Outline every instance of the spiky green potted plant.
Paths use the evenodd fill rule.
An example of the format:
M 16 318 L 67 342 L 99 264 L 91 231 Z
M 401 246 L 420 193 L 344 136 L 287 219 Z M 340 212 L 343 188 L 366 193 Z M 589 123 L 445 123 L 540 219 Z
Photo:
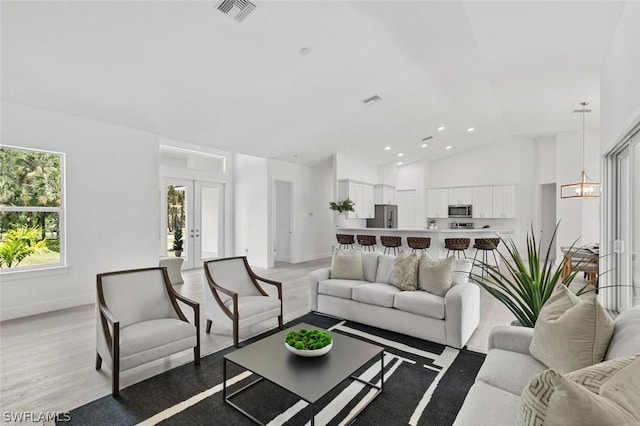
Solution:
M 174 231 L 174 233 L 173 250 L 176 257 L 181 257 L 183 249 L 183 235 L 181 227 L 177 226 Z
M 551 258 L 551 253 L 558 229 L 559 222 L 555 228 L 551 239 L 547 247 L 541 247 L 541 243 L 536 241 L 534 232 L 532 227 L 526 238 L 527 251 L 524 259 L 513 240 L 509 237 L 499 239 L 505 245 L 510 260 L 496 249 L 503 265 L 503 271 L 494 265 L 483 262 L 476 262 L 483 274 L 472 273 L 472 278 L 490 294 L 507 307 L 515 316 L 519 324 L 526 327 L 534 327 L 542 307 L 549 298 L 556 287 L 560 284 L 569 286 L 578 272 L 574 270 L 563 279 L 562 274 L 563 264 L 556 265 Z M 540 257 L 544 253 L 544 258 Z

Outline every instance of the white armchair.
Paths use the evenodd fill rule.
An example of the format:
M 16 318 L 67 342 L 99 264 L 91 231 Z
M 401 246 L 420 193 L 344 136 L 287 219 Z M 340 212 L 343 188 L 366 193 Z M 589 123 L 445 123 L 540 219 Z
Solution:
M 112 371 L 112 395 L 116 398 L 119 394 L 119 372 L 156 360 L 193 347 L 195 365 L 200 364 L 199 304 L 188 299 L 175 292 L 170 283 L 166 268 L 155 267 L 151 268 L 102 273 L 97 275 L 96 339 L 97 337 L 96 370 L 100 369 L 103 359 Z M 194 311 L 194 324 L 189 323 L 178 304 L 178 300 L 192 307 Z
M 245 256 L 219 259 L 204 262 L 204 269 L 206 277 L 205 290 L 205 309 L 207 321 L 206 333 L 210 333 L 212 325 L 216 325 L 216 330 L 223 331 L 232 328 L 233 334 L 234 346 L 239 348 L 239 330 L 246 327 L 278 316 L 278 327 L 283 330 L 282 301 L 282 283 L 257 276 L 248 264 Z M 257 281 L 276 286 L 278 297 L 269 296 Z

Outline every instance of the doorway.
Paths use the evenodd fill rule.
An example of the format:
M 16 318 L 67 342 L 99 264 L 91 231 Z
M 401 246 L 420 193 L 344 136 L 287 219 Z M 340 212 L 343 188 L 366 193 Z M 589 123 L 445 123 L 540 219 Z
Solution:
M 556 214 L 556 202 L 557 192 L 556 183 L 540 184 L 540 246 L 544 251 L 551 243 L 551 248 L 549 252 L 550 256 L 547 260 L 555 262 L 556 258 L 556 240 L 552 240 L 553 234 L 557 223 Z M 546 257 L 546 252 L 541 254 Z
M 282 262 L 291 263 L 292 229 L 293 193 L 293 183 L 288 181 L 274 180 L 273 188 L 274 192 L 273 198 L 275 215 L 274 222 L 273 242 L 274 262 Z
M 184 258 L 183 269 L 190 269 L 202 267 L 204 261 L 224 257 L 224 185 L 219 183 L 175 178 L 165 178 L 162 185 L 162 193 L 163 206 L 161 238 L 162 243 L 161 256 L 174 256 L 177 249 L 182 249 L 181 257 Z

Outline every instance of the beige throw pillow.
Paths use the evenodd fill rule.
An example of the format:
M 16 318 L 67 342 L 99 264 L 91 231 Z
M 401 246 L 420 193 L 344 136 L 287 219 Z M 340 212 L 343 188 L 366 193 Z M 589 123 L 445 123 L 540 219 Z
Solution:
M 417 289 L 417 280 L 418 258 L 415 252 L 408 255 L 405 253 L 399 253 L 393 261 L 392 268 L 389 275 L 389 284 L 393 285 L 401 289 L 401 290 L 412 291 Z
M 613 320 L 595 298 L 583 300 L 574 295 L 563 285 L 559 285 L 542 308 L 535 325 L 533 337 L 530 347 L 530 353 L 543 364 L 560 372 L 565 373 L 596 364 L 603 360 L 610 340 L 613 333 Z
M 572 426 L 594 425 L 605 426 L 612 426 L 621 425 L 639 420 L 635 415 L 617 401 L 594 393 L 560 374 L 552 369 L 548 369 L 534 376 L 522 393 L 518 415 L 516 419 L 516 425 L 540 425 L 551 426 L 555 425 Z M 624 370 L 617 374 L 623 374 Z
M 418 269 L 418 285 L 419 289 L 426 291 L 439 296 L 444 297 L 452 285 L 453 277 L 456 263 L 454 256 L 433 262 L 424 256 L 421 256 Z
M 330 279 L 341 279 L 364 280 L 364 276 L 362 258 L 362 252 L 359 250 L 343 251 L 334 247 L 332 258 L 330 273 Z
M 566 374 L 565 377 L 579 384 L 593 393 L 599 394 L 601 387 L 620 371 L 628 366 L 633 362 L 640 359 L 640 354 L 637 354 L 629 356 L 606 361 L 578 370 Z

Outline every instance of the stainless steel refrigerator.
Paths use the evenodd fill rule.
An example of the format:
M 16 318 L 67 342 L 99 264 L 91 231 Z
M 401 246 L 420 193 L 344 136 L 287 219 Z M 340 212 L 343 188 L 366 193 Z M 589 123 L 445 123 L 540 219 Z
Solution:
M 367 228 L 398 228 L 398 205 L 381 204 L 377 204 L 375 207 L 375 217 L 372 219 L 367 219 Z

